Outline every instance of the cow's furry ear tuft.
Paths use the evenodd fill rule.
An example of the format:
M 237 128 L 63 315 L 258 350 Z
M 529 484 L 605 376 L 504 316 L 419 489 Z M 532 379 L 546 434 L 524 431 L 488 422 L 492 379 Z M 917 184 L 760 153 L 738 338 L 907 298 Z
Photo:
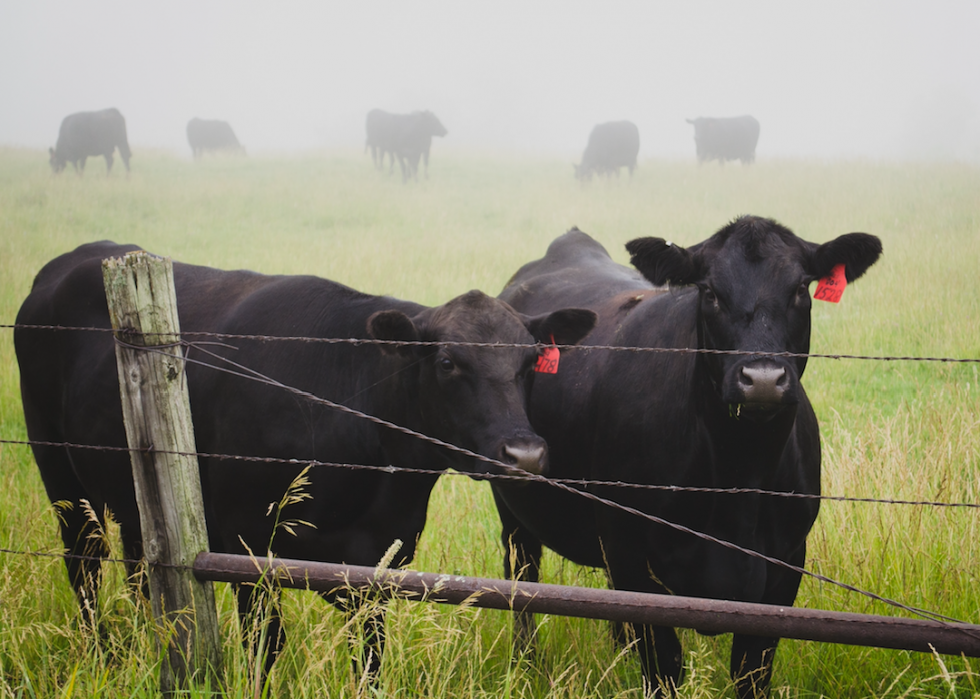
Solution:
M 812 272 L 817 279 L 828 276 L 836 265 L 844 263 L 847 282 L 851 282 L 861 277 L 877 260 L 882 252 L 882 242 L 875 236 L 864 233 L 848 233 L 817 247 L 812 256 Z
M 367 329 L 372 338 L 379 340 L 383 340 L 399 342 L 411 342 L 418 341 L 420 336 L 417 328 L 412 319 L 402 312 L 395 310 L 377 311 L 369 317 L 367 323 Z M 411 347 L 392 345 L 380 345 L 381 350 L 386 354 L 393 354 L 401 352 L 410 351 Z
M 695 282 L 698 269 L 694 257 L 687 249 L 673 244 L 661 238 L 647 237 L 632 240 L 625 245 L 631 256 L 631 263 L 648 280 L 656 286 L 663 286 L 669 283 L 675 285 L 685 285 Z

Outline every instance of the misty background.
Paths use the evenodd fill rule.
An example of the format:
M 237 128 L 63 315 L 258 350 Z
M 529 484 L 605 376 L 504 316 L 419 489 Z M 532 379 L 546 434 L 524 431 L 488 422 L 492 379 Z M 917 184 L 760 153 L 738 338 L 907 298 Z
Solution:
M 179 1 L 153 5 L 105 0 L 0 3 L 0 146 L 43 148 L 54 145 L 64 115 L 115 106 L 126 116 L 130 143 L 138 158 L 140 148 L 164 148 L 191 157 L 184 130 L 190 117 L 227 119 L 249 153 L 364 147 L 364 115 L 375 106 L 395 113 L 431 108 L 450 132 L 433 150 L 529 151 L 578 158 L 594 123 L 621 119 L 634 120 L 641 132 L 640 158 L 694 158 L 693 129 L 684 118 L 753 114 L 762 123 L 757 157 L 797 157 L 980 161 L 980 3 L 967 0 L 791 3 L 754 0 L 743 2 L 530 2 L 503 0 L 490 3 L 368 1 L 355 3 L 314 2 L 264 3 Z

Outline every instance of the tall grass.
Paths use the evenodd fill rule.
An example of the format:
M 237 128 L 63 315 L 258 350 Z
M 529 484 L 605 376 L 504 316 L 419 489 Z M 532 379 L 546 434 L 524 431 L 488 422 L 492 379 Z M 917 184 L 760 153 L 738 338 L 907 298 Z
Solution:
M 136 151 L 132 175 L 104 177 L 101 162 L 92 160 L 85 177 L 51 175 L 41 152 L 0 148 L 0 323 L 11 323 L 40 266 L 80 243 L 106 238 L 135 244 L 182 261 L 265 272 L 317 274 L 363 289 L 435 305 L 474 287 L 496 294 L 521 264 L 542 255 L 549 242 L 574 224 L 593 235 L 624 263 L 623 242 L 641 235 L 659 235 L 684 245 L 700 241 L 739 213 L 775 217 L 809 240 L 820 241 L 857 229 L 881 236 L 885 256 L 835 304 L 814 304 L 812 352 L 836 354 L 980 357 L 980 171 L 964 166 L 854 162 L 763 161 L 753 166 L 700 167 L 688 162 L 643 161 L 634 178 L 577 185 L 568 163 L 541 158 L 434 154 L 430 180 L 407 185 L 374 171 L 360 152 L 325 152 L 293 157 L 207 159 L 197 164 L 162 153 Z M 825 493 L 848 496 L 980 502 L 980 391 L 976 365 L 811 359 L 804 380 L 822 426 Z M 389 640 L 379 693 L 388 697 L 639 697 L 639 669 L 635 656 L 613 643 L 604 622 L 543 618 L 537 656 L 512 663 L 509 614 L 395 601 L 389 615 Z M 146 607 L 129 595 L 120 566 L 107 566 L 101 638 L 81 623 L 60 559 L 0 553 L 0 697 L 151 697 L 157 689 L 157 655 Z M 980 621 L 978 517 L 976 510 L 827 502 L 809 541 L 809 569 L 894 599 L 968 621 Z M 783 640 L 777 655 L 774 697 L 971 697 L 980 694 L 980 660 Z M 371 693 L 351 670 L 346 620 L 311 593 L 287 592 L 284 617 L 290 641 L 265 690 L 269 697 L 352 697 Z M 487 485 L 449 474 L 436 487 L 414 568 L 497 578 L 502 559 L 495 513 Z M 57 523 L 27 448 L 0 444 L 0 548 L 58 553 Z M 706 638 L 684 631 L 687 675 L 682 697 L 713 697 L 731 693 L 727 675 L 729 637 Z M 11 331 L 0 329 L 0 437 L 25 439 Z M 252 674 L 242 651 L 232 595 L 218 585 L 229 694 L 251 697 Z M 867 598 L 807 578 L 800 589 L 799 606 L 862 612 L 899 613 Z M 544 581 L 602 587 L 604 576 L 545 554 Z

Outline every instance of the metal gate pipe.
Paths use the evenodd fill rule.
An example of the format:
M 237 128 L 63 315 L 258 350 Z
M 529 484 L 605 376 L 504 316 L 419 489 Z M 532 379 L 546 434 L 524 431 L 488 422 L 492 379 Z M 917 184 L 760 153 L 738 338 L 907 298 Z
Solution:
M 199 579 L 235 583 L 273 582 L 283 587 L 328 592 L 346 588 L 368 591 L 383 597 L 452 604 L 466 603 L 476 607 L 505 610 L 523 610 L 536 613 L 695 629 L 704 633 L 737 633 L 843 644 L 980 657 L 980 626 L 976 625 L 728 601 L 492 579 L 284 559 L 263 559 L 231 554 L 199 553 L 192 570 Z

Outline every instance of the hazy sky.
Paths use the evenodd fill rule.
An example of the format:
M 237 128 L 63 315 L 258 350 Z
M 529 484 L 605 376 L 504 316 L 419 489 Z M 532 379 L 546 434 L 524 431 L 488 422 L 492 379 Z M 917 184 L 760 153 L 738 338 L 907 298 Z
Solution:
M 39 147 L 54 145 L 61 119 L 69 113 L 115 106 L 126 116 L 131 146 L 169 148 L 189 156 L 184 130 L 190 117 L 228 119 L 249 153 L 363 145 L 365 112 L 376 106 L 391 111 L 434 110 L 450 133 L 435 149 L 531 149 L 576 157 L 594 123 L 629 118 L 640 127 L 642 157 L 694 157 L 693 131 L 684 118 L 752 113 L 762 124 L 757 157 L 947 158 L 980 162 L 980 3 L 974 0 L 773 2 L 692 0 L 684 2 L 433 2 L 167 2 L 9 0 L 0 4 L 0 145 Z

